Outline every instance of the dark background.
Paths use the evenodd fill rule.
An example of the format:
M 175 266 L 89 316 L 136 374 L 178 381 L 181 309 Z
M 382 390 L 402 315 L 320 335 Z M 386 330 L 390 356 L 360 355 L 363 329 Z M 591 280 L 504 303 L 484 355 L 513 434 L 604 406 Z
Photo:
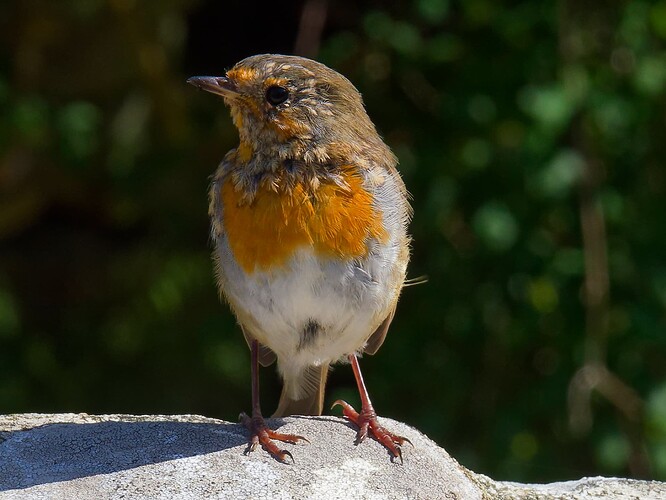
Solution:
M 259 5 L 250 2 L 101 0 L 20 0 L 0 5 L 0 412 L 197 413 L 232 420 L 250 407 L 249 353 L 229 311 L 218 299 L 208 254 L 207 180 L 226 151 L 237 144 L 237 134 L 221 101 L 184 84 L 187 76 L 222 73 L 243 57 L 262 52 L 299 53 L 316 58 L 347 75 L 363 93 L 370 116 L 401 161 L 401 170 L 414 199 L 412 278 L 427 274 L 428 283 L 406 288 L 388 338 L 378 355 L 361 361 L 377 411 L 420 428 L 468 467 L 498 479 L 544 481 L 600 474 L 666 479 L 666 182 L 665 159 L 666 2 L 415 0 L 407 2 L 302 2 Z M 358 402 L 350 368 L 342 365 L 332 373 L 327 405 L 339 397 Z M 280 385 L 272 368 L 262 371 L 262 400 L 267 414 L 275 408 Z

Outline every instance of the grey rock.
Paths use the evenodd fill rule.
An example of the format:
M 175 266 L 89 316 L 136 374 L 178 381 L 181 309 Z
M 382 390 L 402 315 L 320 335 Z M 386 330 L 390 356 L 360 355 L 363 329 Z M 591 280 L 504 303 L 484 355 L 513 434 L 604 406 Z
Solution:
M 294 455 L 295 464 L 281 464 L 261 450 L 246 454 L 246 431 L 241 425 L 193 415 L 153 416 L 64 414 L 60 415 L 23 414 L 0 416 L 0 500 L 49 499 L 265 499 L 449 499 L 532 498 L 537 499 L 620 498 L 642 498 L 666 499 L 665 483 L 598 478 L 548 485 L 529 485 L 497 482 L 463 468 L 442 449 L 420 432 L 400 422 L 382 419 L 389 429 L 410 439 L 414 446 L 404 446 L 404 464 L 392 463 L 386 450 L 371 438 L 358 446 L 353 445 L 355 431 L 343 419 L 332 417 L 295 417 L 267 420 L 273 429 L 306 436 L 311 444 L 283 445 Z

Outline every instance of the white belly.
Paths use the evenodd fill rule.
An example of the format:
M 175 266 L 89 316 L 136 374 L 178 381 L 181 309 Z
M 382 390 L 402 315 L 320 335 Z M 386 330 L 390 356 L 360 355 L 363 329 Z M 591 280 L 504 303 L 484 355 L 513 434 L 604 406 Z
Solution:
M 230 257 L 231 253 L 225 240 L 218 241 L 219 263 L 224 282 L 224 293 L 245 327 L 252 336 L 275 352 L 281 372 L 288 377 L 288 372 L 299 373 L 307 366 L 334 362 L 346 355 L 362 349 L 368 338 L 389 313 L 400 287 L 395 283 L 404 279 L 404 269 L 398 271 L 398 250 L 392 245 L 374 245 L 368 257 L 358 261 L 341 262 L 315 256 L 311 248 L 299 249 L 284 267 L 270 271 L 257 271 L 252 274 L 245 274 Z

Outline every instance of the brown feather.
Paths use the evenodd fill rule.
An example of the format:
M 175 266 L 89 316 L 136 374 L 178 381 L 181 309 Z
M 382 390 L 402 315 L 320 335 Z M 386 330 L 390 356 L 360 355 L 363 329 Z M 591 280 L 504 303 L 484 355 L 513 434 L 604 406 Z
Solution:
M 283 387 L 277 410 L 272 416 L 275 417 L 282 417 L 292 415 L 321 415 L 323 410 L 324 396 L 325 389 L 329 368 L 328 363 L 320 366 L 310 366 L 301 377 L 307 379 L 314 389 L 302 399 L 296 400 L 291 398 L 288 394 L 288 388 L 286 382 Z
M 266 346 L 259 343 L 258 360 L 261 365 L 265 367 L 271 365 L 276 359 L 276 355 L 271 349 Z M 241 329 L 244 337 L 249 347 L 251 348 L 251 344 L 254 339 L 249 333 L 248 334 L 246 330 L 241 324 Z
M 394 316 L 396 308 L 394 307 L 386 318 L 373 333 L 369 338 L 364 349 L 364 353 L 372 355 L 376 353 L 383 343 L 385 339 L 390 325 Z

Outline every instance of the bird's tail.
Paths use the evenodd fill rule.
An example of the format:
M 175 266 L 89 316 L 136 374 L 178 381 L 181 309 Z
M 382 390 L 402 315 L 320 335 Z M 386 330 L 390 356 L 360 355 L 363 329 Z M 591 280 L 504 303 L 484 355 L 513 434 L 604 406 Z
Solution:
M 310 366 L 296 378 L 285 377 L 282 391 L 277 410 L 272 416 L 275 417 L 280 417 L 292 415 L 321 415 L 323 409 L 325 388 L 329 369 L 329 363 L 318 366 Z

